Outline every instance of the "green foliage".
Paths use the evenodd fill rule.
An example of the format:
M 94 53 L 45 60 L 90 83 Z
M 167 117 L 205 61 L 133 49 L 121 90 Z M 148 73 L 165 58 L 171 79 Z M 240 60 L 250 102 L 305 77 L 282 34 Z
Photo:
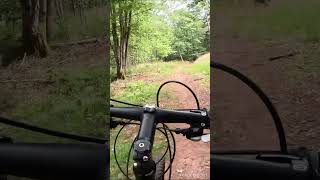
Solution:
M 161 74 L 163 76 L 171 74 L 175 69 L 178 64 L 182 62 L 180 61 L 172 61 L 168 62 L 156 61 L 157 62 L 139 64 L 129 69 L 128 74 L 129 75 L 134 74 L 138 74 L 142 72 L 151 76 L 157 75 Z
M 0 3 L 0 22 L 3 21 L 5 21 L 7 23 L 11 21 L 13 21 L 19 18 L 20 18 L 21 11 L 20 2 L 17 0 L 1 0 Z
M 154 60 L 161 59 L 167 56 L 173 52 L 171 46 L 173 38 L 173 33 L 171 27 L 161 17 L 154 15 L 146 16 L 140 22 L 139 26 L 133 29 L 132 35 L 130 41 L 130 58 L 132 63 L 135 64 L 143 62 L 149 62 Z
M 205 38 L 205 33 L 206 31 L 205 26 L 203 21 L 199 19 L 196 15 L 191 13 L 191 12 L 184 10 L 178 10 L 172 15 L 172 20 L 174 24 L 174 38 L 173 49 L 174 49 L 176 53 L 171 56 L 172 57 L 176 59 L 180 57 L 180 54 L 184 59 L 189 60 L 194 60 L 202 53 L 206 51 L 206 49 L 204 46 L 203 42 Z
M 100 137 L 105 137 L 107 124 L 106 122 L 109 102 L 108 102 L 107 97 L 109 90 L 107 83 L 108 76 L 107 71 L 103 68 L 100 69 L 80 70 L 75 71 L 61 72 L 56 76 L 51 77 L 53 80 L 57 81 L 56 87 L 46 99 L 36 99 L 26 104 L 20 104 L 14 111 L 14 116 L 19 119 L 26 120 L 28 123 L 47 128 L 67 132 Z M 36 133 L 26 135 L 26 131 L 10 128 L 6 128 L 4 132 L 18 141 L 43 142 L 53 141 L 60 142 L 65 140 L 48 136 L 40 135 Z
M 189 6 L 183 6 L 184 1 L 176 0 L 172 1 L 152 0 L 144 1 L 143 3 L 138 0 L 132 0 L 132 6 L 129 7 L 133 9 L 133 12 L 131 30 L 129 41 L 129 50 L 128 61 L 129 65 L 135 65 L 141 63 L 145 63 L 163 60 L 173 60 L 180 59 L 180 55 L 186 60 L 193 60 L 198 57 L 201 53 L 208 51 L 209 47 L 208 17 L 209 13 L 209 4 L 205 1 L 198 1 Z M 111 65 L 115 66 L 113 53 L 111 57 L 112 62 Z M 172 7 L 177 5 L 183 8 Z M 144 4 L 147 4 L 147 6 L 140 7 Z M 191 0 L 186 3 L 190 4 Z

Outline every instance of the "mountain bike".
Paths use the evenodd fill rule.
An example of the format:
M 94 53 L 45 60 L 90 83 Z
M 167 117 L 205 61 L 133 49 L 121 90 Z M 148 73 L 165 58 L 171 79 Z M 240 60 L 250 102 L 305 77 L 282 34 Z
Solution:
M 52 130 L 38 127 L 7 118 L 0 117 L 0 123 L 33 131 L 38 133 L 85 142 L 81 144 L 37 143 L 14 143 L 12 139 L 8 137 L 0 137 L 0 178 L 5 179 L 7 175 L 11 175 L 41 179 L 79 179 L 84 180 L 89 179 L 102 180 L 109 176 L 109 150 L 106 139 L 101 139 L 62 132 Z M 159 107 L 158 97 L 160 90 L 158 90 L 157 97 L 157 106 L 151 106 L 120 108 L 111 107 L 111 116 L 115 116 L 128 119 L 138 120 L 138 123 L 127 121 L 116 121 L 111 118 L 111 128 L 120 125 L 124 126 L 130 124 L 139 125 L 139 132 L 131 148 L 134 149 L 134 171 L 136 178 L 143 179 L 163 179 L 165 172 L 171 172 L 172 163 L 175 155 L 175 148 L 173 132 L 180 133 L 192 140 L 199 140 L 199 137 L 204 134 L 203 130 L 210 127 L 210 119 L 205 109 L 200 109 L 198 104 L 198 109 L 180 110 L 166 110 Z M 211 177 L 218 179 L 257 179 L 261 180 L 278 179 L 309 180 L 320 179 L 319 170 L 319 152 L 310 150 L 303 148 L 288 150 L 284 130 L 279 116 L 274 106 L 262 90 L 251 80 L 239 72 L 229 67 L 219 63 L 211 63 L 210 67 L 227 72 L 241 80 L 253 90 L 261 99 L 271 114 L 273 118 L 278 133 L 280 145 L 280 151 L 225 151 L 223 152 L 211 151 L 210 159 Z M 163 133 L 167 138 L 167 149 L 166 153 L 169 152 L 170 160 L 169 166 L 164 170 L 163 157 L 153 161 L 152 152 L 152 146 L 155 130 Z M 170 122 L 190 124 L 190 128 L 184 129 L 170 129 L 163 123 L 172 123 Z M 170 143 L 169 136 L 171 136 L 173 143 L 173 152 Z M 117 101 L 132 106 L 138 106 L 133 104 Z M 154 125 L 158 123 L 162 124 L 162 128 Z M 127 177 L 129 175 L 122 170 Z
M 113 102 L 119 103 L 131 106 L 131 107 L 110 107 L 111 128 L 115 128 L 120 125 L 122 126 L 116 136 L 113 147 L 115 160 L 120 170 L 127 179 L 132 179 L 129 175 L 129 160 L 131 151 L 133 151 L 133 169 L 135 180 L 163 180 L 166 173 L 169 172 L 169 179 L 171 179 L 172 165 L 175 157 L 176 145 L 173 133 L 181 134 L 190 140 L 196 141 L 200 140 L 203 135 L 207 135 L 203 131 L 210 128 L 210 120 L 209 115 L 206 109 L 200 107 L 198 99 L 194 92 L 186 85 L 178 81 L 168 81 L 163 83 L 158 90 L 156 98 L 156 105 L 138 105 L 112 99 L 110 100 Z M 191 92 L 195 99 L 197 105 L 197 109 L 177 109 L 173 110 L 160 108 L 159 97 L 160 91 L 162 87 L 170 83 L 176 83 L 184 86 Z M 126 170 L 123 170 L 118 161 L 116 146 L 119 135 L 126 125 L 135 125 L 139 126 L 139 130 L 131 145 L 128 155 Z M 156 157 L 153 156 L 153 148 L 156 130 L 166 137 L 167 147 L 165 152 L 162 156 Z M 179 123 L 188 124 L 189 128 L 181 128 L 171 129 L 165 124 L 170 123 Z M 169 164 L 166 168 L 164 158 L 169 151 Z
M 211 150 L 210 157 L 211 163 L 210 170 L 213 177 L 218 180 L 229 179 L 240 179 L 279 180 L 285 179 L 296 180 L 309 180 L 320 179 L 319 169 L 319 152 L 309 150 L 306 148 L 302 147 L 295 149 L 288 149 L 287 146 L 285 132 L 279 115 L 271 101 L 258 85 L 257 85 L 251 80 L 236 70 L 234 69 L 219 63 L 214 62 L 210 64 L 211 68 L 231 74 L 243 82 L 257 94 L 267 108 L 271 115 L 274 123 L 277 130 L 280 144 L 280 151 L 218 151 Z

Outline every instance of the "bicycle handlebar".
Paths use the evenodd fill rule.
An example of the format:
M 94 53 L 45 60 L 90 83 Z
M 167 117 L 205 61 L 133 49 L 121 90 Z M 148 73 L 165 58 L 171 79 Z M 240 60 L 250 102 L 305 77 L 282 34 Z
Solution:
M 310 161 L 304 158 L 291 159 L 290 161 L 284 162 L 279 162 L 267 161 L 259 159 L 251 158 L 245 158 L 235 157 L 228 155 L 217 155 L 211 154 L 211 174 L 217 179 L 257 179 L 261 180 L 280 179 L 300 180 L 304 180 L 319 179 L 315 173 L 314 167 L 310 163 Z
M 207 112 L 203 110 L 192 110 L 188 111 L 172 110 L 168 110 L 164 109 L 156 108 L 155 114 L 155 118 L 157 123 L 186 123 L 190 124 L 199 123 L 204 123 L 205 127 L 209 128 L 210 126 L 210 122 L 209 118 L 204 118 L 208 116 Z M 141 121 L 143 113 L 144 113 L 144 108 L 140 107 L 111 107 L 110 110 L 111 117 L 114 117 L 127 119 Z
M 107 145 L 83 144 L 47 144 L 25 143 L 18 143 L 14 144 L 6 143 L 0 143 L 0 174 L 11 175 L 33 178 L 46 179 L 84 179 L 105 180 L 109 175 L 109 153 Z

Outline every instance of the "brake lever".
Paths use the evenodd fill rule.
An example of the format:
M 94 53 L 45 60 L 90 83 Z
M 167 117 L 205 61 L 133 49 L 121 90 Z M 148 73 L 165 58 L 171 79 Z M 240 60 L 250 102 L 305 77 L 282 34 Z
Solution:
M 191 140 L 194 141 L 198 141 L 202 140 L 202 136 L 206 135 L 207 134 L 203 134 L 203 128 L 201 127 L 189 127 L 191 128 L 180 129 L 182 128 L 177 128 L 173 131 L 177 134 L 183 134 L 181 135 L 186 136 L 186 138 Z
M 124 125 L 127 123 L 122 121 L 117 121 L 113 120 L 112 116 L 110 119 L 110 128 L 113 129 L 115 128 L 119 125 Z
M 110 128 L 112 129 L 116 128 L 119 124 L 116 120 L 115 122 L 111 116 L 110 118 Z

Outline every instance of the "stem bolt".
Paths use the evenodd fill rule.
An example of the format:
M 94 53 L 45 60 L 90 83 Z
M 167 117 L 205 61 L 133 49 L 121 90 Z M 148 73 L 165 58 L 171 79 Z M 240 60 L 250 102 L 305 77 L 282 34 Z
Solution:
M 134 164 L 133 162 L 133 166 L 136 167 L 139 165 L 135 162 Z
M 148 156 L 143 156 L 143 161 L 148 161 L 149 160 Z
M 139 143 L 139 147 L 141 147 L 141 148 L 145 146 L 145 144 L 143 143 Z

